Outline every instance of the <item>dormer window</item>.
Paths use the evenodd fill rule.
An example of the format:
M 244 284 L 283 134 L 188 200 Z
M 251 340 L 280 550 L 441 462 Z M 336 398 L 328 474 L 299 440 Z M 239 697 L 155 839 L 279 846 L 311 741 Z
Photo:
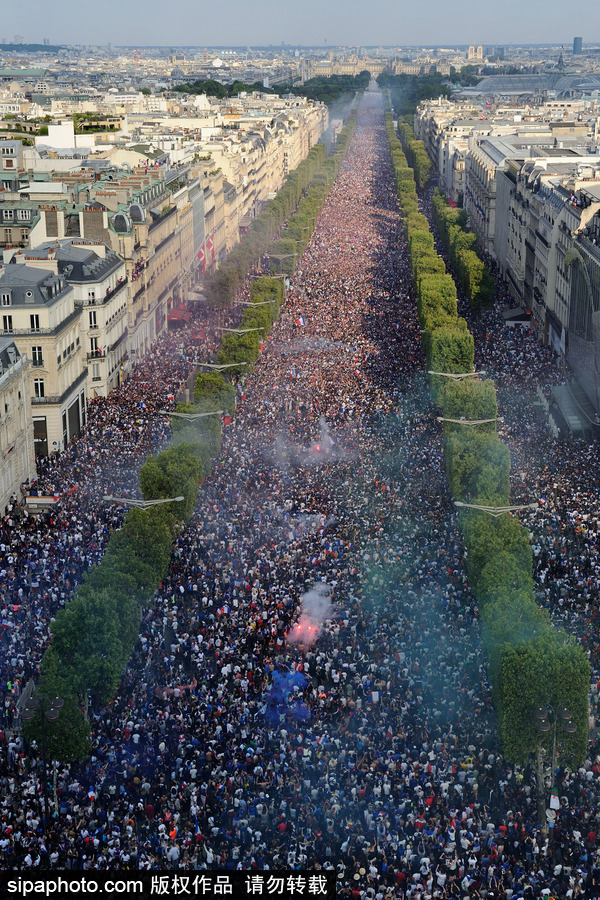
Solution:
M 1 306 L 5 307 L 11 305 L 11 296 L 10 292 L 2 292 L 0 296 L 0 302 Z

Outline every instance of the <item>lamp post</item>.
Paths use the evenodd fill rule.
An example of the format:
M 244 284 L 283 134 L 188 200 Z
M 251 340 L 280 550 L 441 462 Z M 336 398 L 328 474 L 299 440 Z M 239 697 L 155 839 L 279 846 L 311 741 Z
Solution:
M 165 503 L 178 502 L 184 501 L 185 498 L 182 496 L 171 498 L 144 500 L 131 499 L 131 498 L 116 497 L 112 495 L 103 495 L 103 501 L 110 502 L 120 503 L 145 510 L 152 507 Z
M 269 261 L 277 261 L 280 265 L 283 260 L 290 258 L 294 258 L 294 270 L 296 265 L 295 261 L 299 255 L 296 251 L 295 253 L 283 254 L 268 254 Z M 286 275 L 287 273 L 277 273 Z
M 430 370 L 427 370 L 427 374 L 436 376 L 440 376 L 445 377 L 456 380 L 464 378 L 487 374 L 485 370 L 460 373 L 439 372 Z
M 190 421 L 215 415 L 223 416 L 224 410 L 218 410 L 200 413 L 183 413 L 163 410 L 159 410 L 159 414 L 174 417 L 182 418 Z
M 205 362 L 201 362 L 197 363 L 198 366 L 219 372 L 226 369 L 238 367 L 247 365 L 247 361 L 242 361 L 240 362 L 234 362 L 227 364 L 220 364 Z
M 44 808 L 44 819 L 43 824 L 45 832 L 49 818 L 49 813 L 47 781 L 46 744 L 45 725 L 45 721 L 56 721 L 64 704 L 64 699 L 57 697 L 50 699 L 44 697 L 38 694 L 33 694 L 21 712 L 21 718 L 25 721 L 31 721 L 34 717 L 38 706 L 40 710 L 42 749 L 43 778 L 42 781 Z
M 238 305 L 246 307 L 256 307 L 268 305 L 271 305 L 277 301 L 271 300 L 267 300 L 265 301 L 259 301 L 255 302 L 251 301 L 239 301 Z
M 444 417 L 436 417 L 438 422 L 443 423 L 449 423 L 469 426 L 473 426 L 504 421 L 503 417 L 498 417 L 476 420 L 471 420 L 464 418 L 457 419 Z
M 495 507 L 483 505 L 466 503 L 461 501 L 454 501 L 454 505 L 457 507 L 475 509 L 486 513 L 496 518 L 505 513 L 527 509 L 533 509 L 537 508 L 539 504 L 536 502 L 528 504 Z
M 536 727 L 540 733 L 546 733 L 553 729 L 552 760 L 551 783 L 551 791 L 554 787 L 557 752 L 557 727 L 558 721 L 562 721 L 563 729 L 567 734 L 574 734 L 578 728 L 572 720 L 572 713 L 567 709 L 561 709 L 555 710 L 548 705 L 546 708 L 539 708 L 534 712 L 534 716 Z
M 568 734 L 573 734 L 578 729 L 572 719 L 572 713 L 566 709 L 555 709 L 548 705 L 544 708 L 539 708 L 534 711 L 534 724 L 541 735 L 553 730 L 550 791 L 554 789 L 557 758 L 557 724 L 561 720 L 564 731 Z M 536 770 L 536 776 L 538 816 L 542 825 L 542 833 L 547 837 L 548 825 L 546 813 L 546 801 L 542 760 L 542 747 L 540 742 L 537 749 Z
M 239 335 L 255 332 L 262 331 L 263 329 L 259 327 L 243 328 L 236 328 L 220 327 L 216 329 L 218 330 Z

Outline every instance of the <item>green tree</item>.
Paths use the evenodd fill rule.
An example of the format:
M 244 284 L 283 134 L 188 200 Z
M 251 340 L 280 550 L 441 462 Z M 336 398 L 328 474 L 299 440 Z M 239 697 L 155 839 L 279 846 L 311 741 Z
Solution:
M 196 377 L 194 385 L 194 403 L 203 410 L 222 409 L 233 413 L 235 405 L 235 387 L 221 375 L 216 373 L 199 373 Z
M 106 702 L 114 695 L 132 647 L 123 643 L 117 600 L 105 591 L 93 596 L 75 597 L 64 609 L 59 612 L 51 626 L 52 642 L 51 646 L 61 673 L 79 696 L 85 696 L 87 691 Z
M 247 362 L 249 368 L 255 363 L 259 356 L 259 337 L 257 331 L 244 334 L 227 333 L 223 336 L 217 356 L 219 364 L 225 364 L 233 362 Z M 244 371 L 248 371 L 247 367 Z
M 135 579 L 138 586 L 146 589 L 149 597 L 167 570 L 171 551 L 171 534 L 160 513 L 160 507 L 148 510 L 132 509 L 125 516 L 122 529 L 112 534 L 108 544 L 105 556 L 106 564 L 129 572 Z
M 86 719 L 71 685 L 61 673 L 61 669 L 53 649 L 49 648 L 43 658 L 40 683 L 36 691 L 37 696 L 44 699 L 48 707 L 54 698 L 59 697 L 64 700 L 58 719 L 53 722 L 45 721 L 44 726 L 47 758 L 65 764 L 82 762 L 91 751 L 90 724 Z M 29 722 L 24 723 L 23 728 L 26 740 L 30 743 L 34 741 L 41 747 L 42 743 L 41 726 L 41 710 L 39 705 L 35 717 Z
M 585 758 L 588 734 L 588 710 L 587 701 L 590 673 L 590 667 L 583 650 L 563 632 L 553 628 L 530 641 L 513 646 L 506 645 L 502 647 L 498 681 L 493 688 L 499 713 L 499 725 L 505 756 L 513 762 L 524 764 L 541 744 L 550 755 L 553 733 L 540 734 L 535 725 L 534 711 L 549 705 L 555 710 L 565 708 L 571 712 L 577 729 L 573 735 L 564 734 L 559 723 L 557 727 L 561 763 L 577 767 Z

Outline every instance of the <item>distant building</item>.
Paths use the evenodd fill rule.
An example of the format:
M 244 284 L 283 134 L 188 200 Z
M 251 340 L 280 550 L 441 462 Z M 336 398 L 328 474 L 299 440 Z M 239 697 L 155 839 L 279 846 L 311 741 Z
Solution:
M 3 140 L 0 145 L 0 168 L 1 188 L 4 190 L 16 190 L 23 185 L 28 183 L 29 177 L 23 166 L 23 148 L 22 141 L 18 140 Z
M 573 42 L 573 55 L 580 55 L 582 52 L 582 37 L 574 37 Z

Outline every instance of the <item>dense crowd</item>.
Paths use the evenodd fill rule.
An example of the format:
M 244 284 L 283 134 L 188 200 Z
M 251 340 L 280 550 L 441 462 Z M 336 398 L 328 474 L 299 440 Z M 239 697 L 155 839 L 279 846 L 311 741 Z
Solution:
M 237 410 L 211 477 L 204 482 L 194 518 L 178 538 L 169 572 L 142 622 L 139 640 L 113 705 L 92 712 L 93 752 L 84 766 L 58 768 L 56 812 L 43 830 L 39 750 L 22 747 L 14 726 L 14 702 L 25 680 L 36 674 L 51 615 L 66 601 L 82 573 L 98 559 L 120 513 L 99 503 L 102 493 L 133 492 L 138 465 L 168 437 L 168 419 L 157 414 L 191 374 L 185 332 L 164 338 L 115 395 L 91 403 L 84 435 L 40 472 L 40 486 L 62 497 L 51 517 L 34 520 L 12 510 L 1 526 L 2 678 L 6 685 L 5 732 L 0 751 L 0 868 L 329 868 L 337 874 L 338 896 L 353 899 L 600 897 L 600 853 L 596 839 L 600 761 L 594 730 L 585 766 L 558 771 L 562 808 L 550 836 L 537 818 L 534 772 L 511 767 L 499 752 L 474 599 L 468 593 L 461 540 L 446 492 L 439 427 L 429 403 L 410 275 L 395 195 L 380 94 L 366 92 L 348 154 L 255 372 L 239 382 Z M 530 517 L 540 595 L 556 617 L 586 640 L 596 667 L 596 646 L 588 625 L 595 612 L 597 557 L 596 454 L 553 439 L 531 415 L 505 423 L 522 491 L 544 492 L 544 505 Z M 511 373 L 499 385 L 501 403 L 526 388 L 520 409 L 526 407 L 538 355 L 553 378 L 552 361 L 528 333 L 502 332 L 500 305 L 477 322 L 478 365 Z

